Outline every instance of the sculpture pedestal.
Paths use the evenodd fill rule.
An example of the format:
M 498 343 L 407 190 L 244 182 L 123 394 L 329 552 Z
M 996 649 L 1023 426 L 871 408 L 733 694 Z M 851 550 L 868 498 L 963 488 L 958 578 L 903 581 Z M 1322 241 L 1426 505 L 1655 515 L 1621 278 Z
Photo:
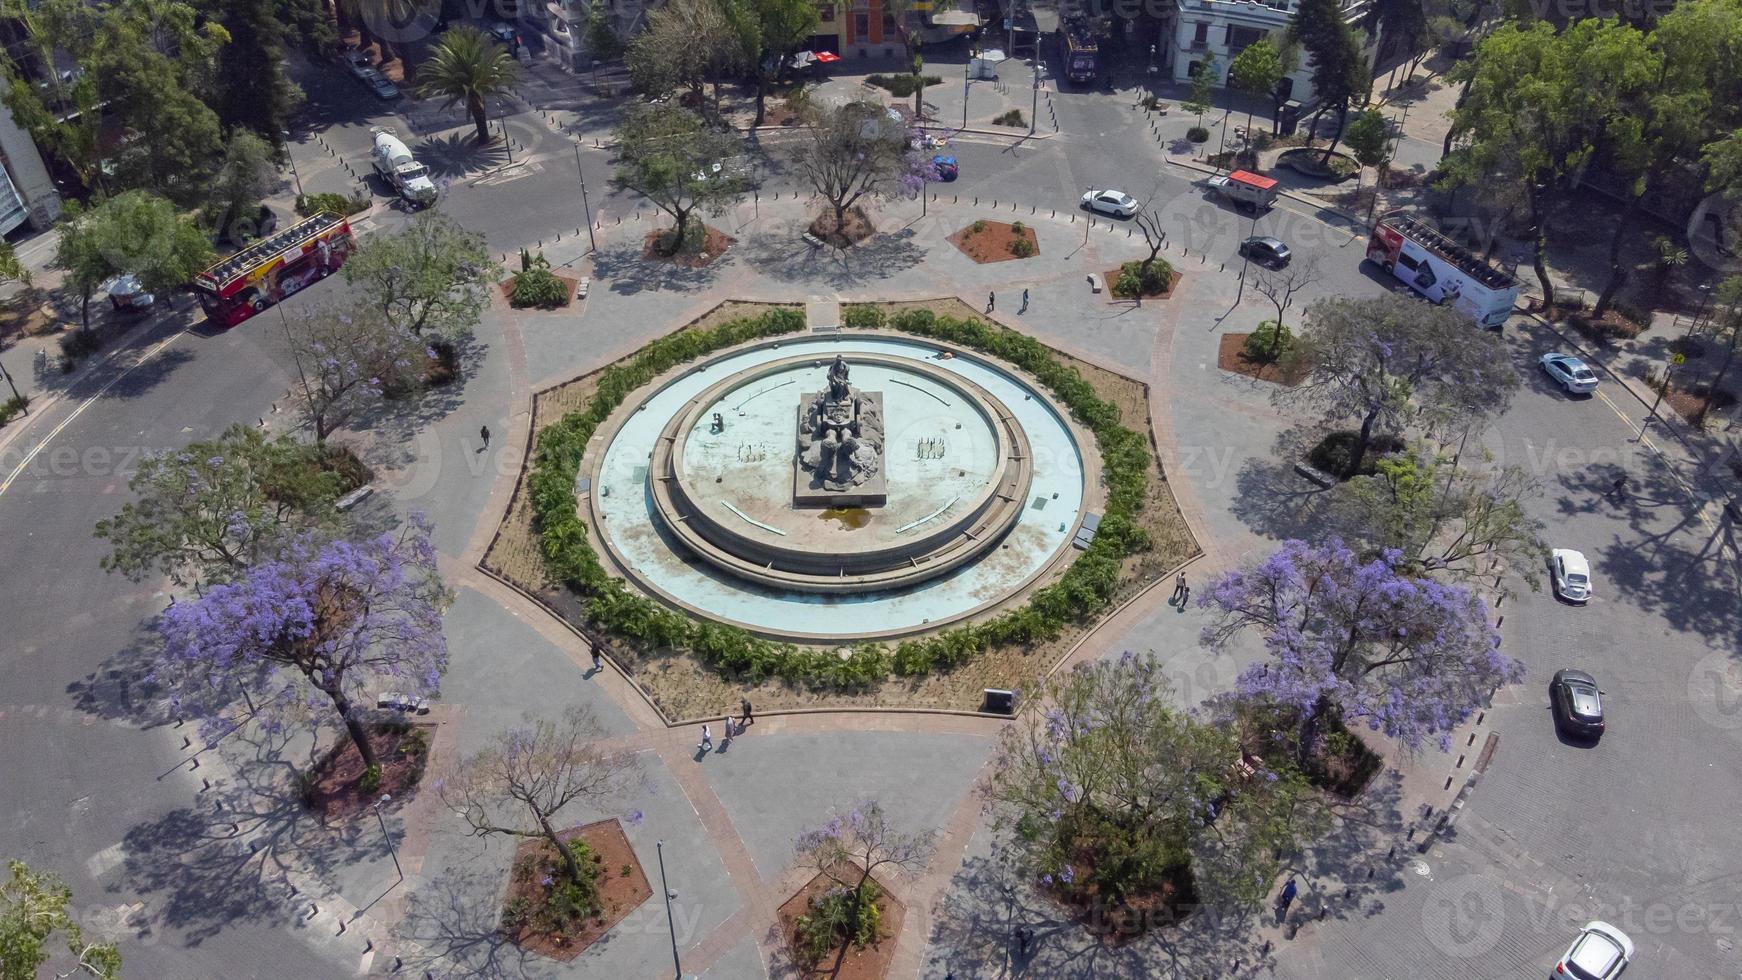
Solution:
M 886 465 L 879 465 L 876 471 L 863 479 L 860 483 L 836 491 L 825 486 L 822 475 L 805 467 L 803 462 L 804 452 L 795 452 L 793 465 L 794 479 L 793 505 L 798 508 L 881 507 L 887 503 Z M 883 418 L 881 392 L 860 392 L 858 393 L 862 413 Z M 797 412 L 798 423 L 801 431 L 816 395 L 808 394 L 800 397 Z

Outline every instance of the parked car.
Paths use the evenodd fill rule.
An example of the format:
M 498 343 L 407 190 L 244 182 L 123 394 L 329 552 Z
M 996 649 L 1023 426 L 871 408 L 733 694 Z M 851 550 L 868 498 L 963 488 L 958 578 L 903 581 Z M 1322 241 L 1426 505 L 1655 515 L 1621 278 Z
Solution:
M 1570 394 L 1584 394 L 1592 392 L 1597 388 L 1599 380 L 1595 372 L 1578 357 L 1558 352 L 1552 352 L 1543 355 L 1538 361 L 1542 369 L 1548 376 L 1559 384 Z
M 1140 206 L 1135 198 L 1118 190 L 1090 190 L 1083 195 L 1082 206 L 1093 211 L 1119 217 L 1130 217 L 1138 211 Z
M 1635 947 L 1629 938 L 1617 928 L 1601 920 L 1588 923 L 1557 963 L 1551 976 L 1555 980 L 1570 978 L 1577 980 L 1612 980 L 1622 974 L 1634 955 Z
M 109 280 L 102 285 L 112 305 L 117 312 L 139 314 L 147 313 L 153 308 L 155 300 L 154 294 L 144 290 L 136 277 L 132 275 L 122 275 Z
M 1601 693 L 1593 676 L 1586 672 L 1574 669 L 1563 669 L 1556 672 L 1550 684 L 1551 705 L 1557 730 L 1565 734 L 1597 739 L 1604 733 L 1606 726 L 1601 699 Z
M 1553 587 L 1556 595 L 1569 602 L 1577 604 L 1587 603 L 1592 596 L 1590 569 L 1585 556 L 1579 551 L 1568 549 L 1553 549 L 1550 562 Z
M 940 181 L 948 182 L 956 180 L 960 174 L 956 156 L 944 155 L 935 155 L 931 160 Z
M 347 49 L 343 54 L 343 59 L 349 71 L 357 78 L 364 79 L 370 74 L 375 73 L 368 53 L 357 49 Z
M 1238 249 L 1238 253 L 1260 263 L 1279 267 L 1287 265 L 1293 255 L 1288 246 L 1277 238 L 1265 236 L 1255 236 L 1243 240 Z
M 374 95 L 383 100 L 390 101 L 400 98 L 402 94 L 399 88 L 387 78 L 378 75 L 375 79 L 370 82 L 370 88 Z

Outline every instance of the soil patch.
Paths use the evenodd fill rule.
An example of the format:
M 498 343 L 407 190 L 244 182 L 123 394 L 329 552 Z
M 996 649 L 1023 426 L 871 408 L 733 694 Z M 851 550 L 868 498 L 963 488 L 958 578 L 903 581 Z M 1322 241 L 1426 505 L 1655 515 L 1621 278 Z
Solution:
M 1709 421 L 1711 413 L 1736 405 L 1737 395 L 1728 389 L 1720 389 L 1714 393 L 1709 384 L 1701 382 L 1684 385 L 1673 381 L 1665 387 L 1661 382 L 1650 383 L 1652 388 L 1663 392 L 1663 400 L 1674 408 L 1683 419 L 1691 423 L 1695 422 L 1704 411 Z
M 1643 332 L 1645 326 L 1625 316 L 1612 307 L 1600 318 L 1593 318 L 1588 312 L 1564 309 L 1558 306 L 1549 312 L 1550 321 L 1570 327 L 1588 340 L 1602 347 L 1608 347 L 1619 341 L 1633 339 Z
M 993 648 L 951 670 L 936 670 L 919 677 L 890 677 L 861 692 L 815 689 L 774 679 L 757 682 L 723 676 L 683 654 L 611 644 L 611 650 L 669 720 L 715 718 L 736 710 L 746 695 L 760 711 L 818 707 L 913 707 L 978 710 L 985 688 L 1031 688 L 1099 623 L 1093 621 L 1068 627 L 1056 640 Z M 480 565 L 524 590 L 554 614 L 590 637 L 583 601 L 550 579 L 537 533 L 527 483 L 529 471 L 524 467 L 504 520 Z M 1166 575 L 1200 550 L 1176 503 L 1164 472 L 1153 460 L 1138 523 L 1151 536 L 1152 548 L 1123 559 L 1120 582 L 1108 612 Z M 1147 385 L 1054 349 L 1052 355 L 1061 364 L 1076 370 L 1101 398 L 1116 406 L 1126 425 L 1154 436 L 1149 424 L 1149 394 Z M 599 371 L 534 395 L 532 435 L 586 404 L 598 387 Z M 984 319 L 980 312 L 953 298 L 879 303 L 886 315 L 917 309 L 964 319 Z M 736 318 L 755 316 L 779 304 L 732 302 L 717 308 L 683 329 L 706 329 Z
M 1033 227 L 1025 224 L 978 220 L 949 236 L 947 240 L 974 261 L 981 264 L 1031 257 L 1039 254 L 1037 235 Z M 1027 241 L 1027 254 L 1017 254 L 1026 247 L 1015 244 L 1019 241 Z
M 1170 265 L 1171 273 L 1164 289 L 1144 291 L 1142 298 L 1168 298 L 1176 289 L 1183 276 L 1180 271 Z M 1113 290 L 1123 271 L 1124 265 L 1103 272 L 1103 279 L 1110 302 L 1122 302 L 1132 298 L 1114 295 Z M 1158 257 L 1157 261 L 1166 261 Z
M 1290 387 L 1297 385 L 1304 379 L 1306 372 L 1298 367 L 1291 373 L 1284 370 L 1280 362 L 1260 363 L 1249 360 L 1243 348 L 1250 333 L 1226 333 L 1219 339 L 1218 366 L 1221 370 L 1239 374 L 1259 380 Z
M 48 307 L 33 290 L 23 289 L 16 294 L 0 302 L 0 344 L 9 343 L 18 338 L 40 336 L 56 332 L 61 328 L 61 324 Z
M 504 932 L 521 948 L 562 962 L 574 959 L 652 895 L 650 884 L 617 819 L 613 818 L 558 832 L 557 837 L 565 842 L 578 838 L 584 841 L 596 857 L 598 900 L 598 912 L 565 933 L 539 931 L 529 922 L 514 928 L 504 924 Z M 528 840 L 516 849 L 504 902 L 505 909 L 521 901 L 530 908 L 542 905 L 549 890 L 541 883 L 560 858 L 546 840 Z
M 815 970 L 795 970 L 800 977 L 828 977 L 832 980 L 880 980 L 886 975 L 897 944 L 905 911 L 904 906 L 879 882 L 877 905 L 880 911 L 881 935 L 877 941 L 863 948 L 848 944 L 838 972 L 834 968 L 841 946 L 834 947 L 819 963 Z M 797 963 L 796 920 L 810 911 L 810 901 L 839 886 L 826 875 L 819 873 L 778 908 L 778 916 L 781 930 Z
M 1114 898 L 1102 895 L 1093 878 L 1094 852 L 1107 850 L 1104 846 L 1086 845 L 1072 864 L 1082 885 L 1068 885 L 1057 881 L 1042 890 L 1055 901 L 1072 911 L 1077 920 L 1102 935 L 1105 942 L 1115 946 L 1140 938 L 1150 931 L 1180 922 L 1200 906 L 1189 862 L 1169 868 L 1151 889 Z
M 365 767 L 356 746 L 347 738 L 323 757 L 307 775 L 303 802 L 325 820 L 350 816 L 374 805 L 382 794 L 391 794 L 396 802 L 403 801 L 417 786 L 425 769 L 435 726 L 393 722 L 369 726 L 368 738 L 379 762 L 379 780 L 373 788 L 365 788 L 361 779 Z
M 703 235 L 699 245 L 691 243 L 674 255 L 664 254 L 657 249 L 674 230 L 669 228 L 653 230 L 644 237 L 643 257 L 651 261 L 667 262 L 691 268 L 705 267 L 720 258 L 736 240 L 721 230 L 704 224 Z M 574 296 L 571 280 L 571 302 Z
M 854 206 L 846 212 L 841 228 L 836 230 L 832 210 L 826 212 L 813 220 L 808 229 L 809 233 L 831 246 L 843 249 L 848 248 L 870 237 L 875 231 L 874 225 L 862 209 Z

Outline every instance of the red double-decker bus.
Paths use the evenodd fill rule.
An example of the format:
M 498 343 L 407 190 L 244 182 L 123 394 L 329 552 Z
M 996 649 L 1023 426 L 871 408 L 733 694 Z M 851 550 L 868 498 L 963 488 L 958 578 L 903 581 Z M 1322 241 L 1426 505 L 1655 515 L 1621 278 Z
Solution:
M 232 327 L 338 269 L 354 248 L 354 239 L 346 217 L 325 210 L 251 244 L 224 259 L 196 277 L 193 285 L 209 320 Z

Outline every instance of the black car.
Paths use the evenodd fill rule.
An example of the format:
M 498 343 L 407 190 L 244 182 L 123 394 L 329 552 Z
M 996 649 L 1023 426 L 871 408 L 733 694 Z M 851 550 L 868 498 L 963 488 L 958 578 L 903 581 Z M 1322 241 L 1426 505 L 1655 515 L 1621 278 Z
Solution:
M 1239 253 L 1255 261 L 1280 267 L 1287 264 L 1292 254 L 1288 246 L 1280 240 L 1273 237 L 1259 236 L 1246 239 L 1239 245 Z
M 1550 685 L 1551 700 L 1556 727 L 1561 733 L 1591 738 L 1600 737 L 1606 729 L 1600 691 L 1594 678 L 1588 673 L 1573 669 L 1562 669 L 1555 674 Z

